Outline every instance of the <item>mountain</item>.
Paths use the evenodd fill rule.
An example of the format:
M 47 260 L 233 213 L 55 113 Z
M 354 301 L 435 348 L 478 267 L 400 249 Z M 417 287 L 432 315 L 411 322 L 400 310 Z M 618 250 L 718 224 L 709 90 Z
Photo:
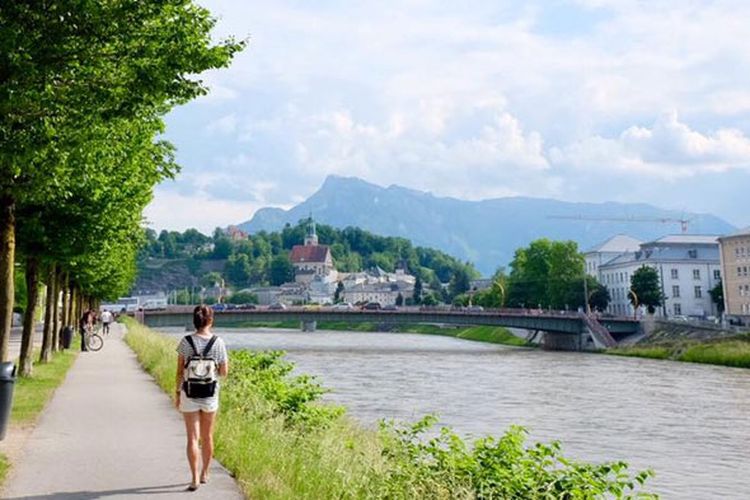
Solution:
M 416 245 L 437 248 L 461 259 L 472 261 L 483 274 L 490 276 L 498 266 L 507 265 L 512 259 L 515 250 L 538 238 L 575 240 L 584 251 L 616 234 L 627 234 L 642 240 L 652 240 L 666 234 L 680 232 L 679 225 L 674 223 L 556 219 L 549 216 L 580 216 L 584 218 L 628 218 L 689 219 L 689 232 L 693 234 L 723 234 L 736 230 L 734 226 L 713 215 L 680 212 L 658 208 L 652 205 L 609 202 L 601 203 L 575 203 L 542 198 L 512 197 L 474 201 L 442 197 L 394 185 L 384 188 L 356 178 L 329 176 L 318 191 L 305 201 L 290 209 L 266 208 L 258 210 L 250 220 L 238 226 L 249 233 L 278 230 L 287 223 L 294 224 L 312 214 L 316 220 L 339 228 L 356 226 L 380 235 L 406 237 Z

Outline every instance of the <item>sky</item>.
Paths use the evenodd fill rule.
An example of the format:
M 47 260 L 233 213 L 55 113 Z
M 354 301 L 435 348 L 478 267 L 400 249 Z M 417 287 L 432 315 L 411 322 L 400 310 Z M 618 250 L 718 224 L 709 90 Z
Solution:
M 178 178 L 160 185 L 145 214 L 152 228 L 183 230 L 192 226 L 204 231 L 249 220 L 255 210 L 268 206 L 290 207 L 313 194 L 329 174 L 359 177 L 382 186 L 396 184 L 445 196 L 474 200 L 508 196 L 531 196 L 573 201 L 643 202 L 677 210 L 713 213 L 738 226 L 749 226 L 750 153 L 750 3 L 746 0 L 529 0 L 397 1 L 201 0 L 217 18 L 216 39 L 231 35 L 250 41 L 230 67 L 201 75 L 211 93 L 168 114 L 166 138 L 177 146 L 177 159 L 183 168 Z

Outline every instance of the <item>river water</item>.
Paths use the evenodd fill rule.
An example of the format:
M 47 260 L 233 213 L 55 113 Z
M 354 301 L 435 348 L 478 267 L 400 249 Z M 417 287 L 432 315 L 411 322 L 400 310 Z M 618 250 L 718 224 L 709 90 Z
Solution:
M 508 347 L 430 335 L 340 332 L 304 332 L 256 329 L 250 330 L 217 330 L 231 349 L 284 349 L 301 372 L 315 375 L 332 391 L 326 398 L 346 406 L 352 416 L 369 425 L 382 418 L 413 420 L 428 413 L 438 414 L 441 422 L 468 437 L 502 433 L 511 423 L 528 427 L 531 440 L 561 440 L 565 456 L 591 461 L 626 460 L 633 469 L 653 468 L 657 475 L 649 481 L 649 489 L 668 499 L 750 499 L 750 370 L 580 353 L 554 352 Z

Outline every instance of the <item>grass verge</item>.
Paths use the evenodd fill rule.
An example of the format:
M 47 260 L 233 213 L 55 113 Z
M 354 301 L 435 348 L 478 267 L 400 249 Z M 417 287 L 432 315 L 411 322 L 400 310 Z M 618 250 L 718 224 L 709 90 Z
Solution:
M 395 327 L 391 332 L 440 335 L 475 341 L 516 346 L 531 346 L 526 341 L 514 335 L 507 328 L 490 326 L 458 327 L 443 326 L 428 324 L 404 325 Z M 318 330 L 366 332 L 373 332 L 382 331 L 377 324 L 368 322 L 356 323 L 323 321 L 317 324 Z M 222 327 L 233 328 L 276 328 L 295 329 L 299 327 L 299 323 L 294 321 L 287 321 L 283 322 L 242 322 L 217 325 Z
M 0 485 L 4 484 L 4 482 L 8 474 L 10 468 L 10 464 L 6 456 L 0 453 Z
M 744 368 L 750 368 L 750 333 L 723 339 L 714 339 L 702 341 L 698 340 L 685 340 L 668 342 L 652 345 L 639 345 L 609 349 L 606 353 L 614 355 L 642 357 L 647 358 L 661 359 Z
M 215 435 L 216 458 L 235 475 L 247 498 L 291 499 L 301 498 L 380 499 L 433 498 L 437 499 L 512 498 L 536 499 L 563 498 L 569 499 L 624 498 L 639 489 L 651 474 L 647 471 L 631 475 L 623 462 L 592 464 L 568 460 L 562 457 L 559 443 L 525 445 L 525 430 L 515 426 L 500 438 L 484 438 L 468 444 L 448 428 L 429 431 L 437 419 L 427 417 L 412 425 L 382 423 L 379 431 L 364 429 L 345 416 L 343 408 L 320 403 L 319 398 L 325 391 L 311 376 L 292 376 L 293 365 L 284 360 L 281 352 L 255 352 L 246 350 L 230 352 L 230 375 L 221 389 L 221 408 Z M 173 393 L 176 341 L 126 319 L 126 340 L 144 366 L 167 393 Z M 645 492 L 638 498 L 655 498 Z
M 11 418 L 11 423 L 30 423 L 35 421 L 48 402 L 55 390 L 63 381 L 68 371 L 77 357 L 78 353 L 75 349 L 70 349 L 54 354 L 51 361 L 43 364 L 39 363 L 34 365 L 32 377 L 19 377 L 15 384 Z M 39 354 L 34 354 L 36 360 Z

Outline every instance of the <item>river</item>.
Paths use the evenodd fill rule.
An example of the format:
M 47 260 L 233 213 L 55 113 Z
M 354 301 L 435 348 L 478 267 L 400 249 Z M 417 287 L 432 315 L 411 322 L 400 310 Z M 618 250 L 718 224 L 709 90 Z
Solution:
M 750 498 L 750 370 L 582 353 L 554 352 L 508 347 L 430 335 L 339 332 L 304 333 L 288 330 L 217 330 L 231 349 L 284 349 L 301 372 L 316 375 L 331 392 L 326 399 L 346 406 L 352 416 L 369 425 L 382 418 L 413 420 L 428 413 L 438 414 L 441 422 L 468 437 L 502 433 L 511 423 L 528 427 L 532 440 L 561 440 L 565 455 L 588 461 L 625 460 L 634 469 L 653 468 L 657 475 L 649 481 L 649 489 L 668 499 Z

